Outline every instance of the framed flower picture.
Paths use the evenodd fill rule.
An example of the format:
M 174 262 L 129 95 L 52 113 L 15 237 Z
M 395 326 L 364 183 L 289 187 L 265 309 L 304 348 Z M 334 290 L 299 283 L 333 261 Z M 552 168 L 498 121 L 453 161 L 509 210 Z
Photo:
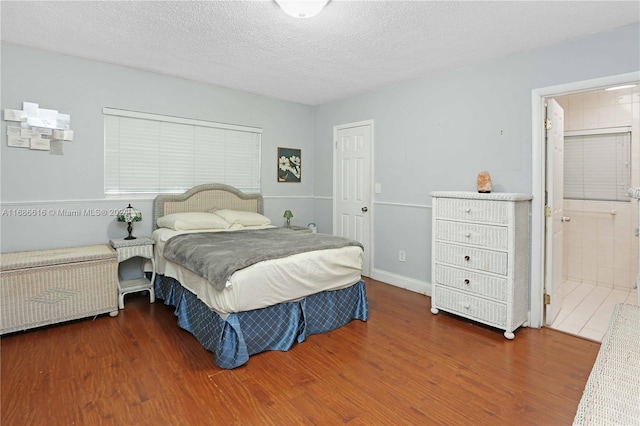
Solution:
M 292 182 L 297 183 L 301 182 L 301 149 L 286 148 L 278 147 L 278 182 Z

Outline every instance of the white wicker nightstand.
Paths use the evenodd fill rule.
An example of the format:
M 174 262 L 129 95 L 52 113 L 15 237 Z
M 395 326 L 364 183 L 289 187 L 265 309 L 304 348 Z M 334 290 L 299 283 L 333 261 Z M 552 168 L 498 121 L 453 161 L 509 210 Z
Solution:
M 119 263 L 132 258 L 137 257 L 149 259 L 152 265 L 152 276 L 150 281 L 143 275 L 141 278 L 126 280 L 119 279 L 118 285 L 119 293 L 118 301 L 120 310 L 124 308 L 124 297 L 126 294 L 143 291 L 149 291 L 150 299 L 150 304 L 155 301 L 154 283 L 156 274 L 155 262 L 153 252 L 154 241 L 150 238 L 146 237 L 138 237 L 132 240 L 120 239 L 116 239 L 110 240 L 110 244 L 116 250 Z
M 309 232 L 310 234 L 312 231 L 313 230 L 307 227 L 297 226 L 293 226 L 293 225 L 288 228 L 295 231 Z

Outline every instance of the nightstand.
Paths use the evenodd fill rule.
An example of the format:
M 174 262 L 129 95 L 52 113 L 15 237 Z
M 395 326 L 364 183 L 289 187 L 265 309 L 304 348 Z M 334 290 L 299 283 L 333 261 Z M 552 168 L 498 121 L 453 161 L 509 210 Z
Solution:
M 149 291 L 150 299 L 150 304 L 155 301 L 154 283 L 156 274 L 155 262 L 153 252 L 154 241 L 150 238 L 146 237 L 138 237 L 132 240 L 120 239 L 114 239 L 110 240 L 111 246 L 116 250 L 118 258 L 118 263 L 122 262 L 135 257 L 138 257 L 150 260 L 152 265 L 152 274 L 150 282 L 143 273 L 143 277 L 139 278 L 126 280 L 119 279 L 118 286 L 119 294 L 118 301 L 120 309 L 124 309 L 124 297 L 126 294 L 143 291 Z
M 295 231 L 309 232 L 309 233 L 313 231 L 309 228 L 307 227 L 297 226 L 293 226 L 293 225 L 289 227 L 288 228 Z

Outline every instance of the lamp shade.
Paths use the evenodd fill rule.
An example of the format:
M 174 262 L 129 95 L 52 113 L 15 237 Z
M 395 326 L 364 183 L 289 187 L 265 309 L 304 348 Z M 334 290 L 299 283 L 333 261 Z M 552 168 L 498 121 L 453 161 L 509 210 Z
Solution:
M 132 207 L 130 203 L 129 203 L 128 207 L 122 210 L 116 219 L 120 222 L 132 223 L 133 222 L 138 222 L 142 220 L 142 213 L 138 210 Z
M 285 210 L 283 217 L 289 219 L 293 217 L 293 215 L 291 211 L 289 210 Z
M 300 18 L 309 18 L 315 16 L 320 13 L 329 2 L 329 0 L 275 0 L 279 7 L 287 14 L 293 17 Z

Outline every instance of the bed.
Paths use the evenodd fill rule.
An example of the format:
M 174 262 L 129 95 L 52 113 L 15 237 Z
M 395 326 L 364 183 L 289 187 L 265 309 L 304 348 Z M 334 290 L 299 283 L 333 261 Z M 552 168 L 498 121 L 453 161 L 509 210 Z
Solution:
M 268 350 L 287 351 L 311 335 L 328 332 L 345 325 L 355 319 L 367 321 L 368 311 L 365 284 L 361 277 L 362 247 L 358 242 L 341 243 L 339 237 L 312 233 L 307 230 L 276 227 L 263 216 L 263 200 L 261 194 L 246 194 L 235 188 L 224 184 L 206 184 L 197 186 L 182 194 L 157 196 L 154 201 L 153 213 L 156 271 L 154 286 L 157 298 L 174 307 L 178 325 L 195 336 L 202 346 L 213 353 L 216 365 L 227 370 L 246 364 L 250 356 Z M 213 253 L 214 249 L 221 249 L 231 255 L 233 267 L 224 265 Z M 314 247 L 287 254 L 278 248 L 298 244 Z M 238 261 L 240 252 L 252 254 L 253 259 Z M 217 217 L 224 218 L 220 224 Z

